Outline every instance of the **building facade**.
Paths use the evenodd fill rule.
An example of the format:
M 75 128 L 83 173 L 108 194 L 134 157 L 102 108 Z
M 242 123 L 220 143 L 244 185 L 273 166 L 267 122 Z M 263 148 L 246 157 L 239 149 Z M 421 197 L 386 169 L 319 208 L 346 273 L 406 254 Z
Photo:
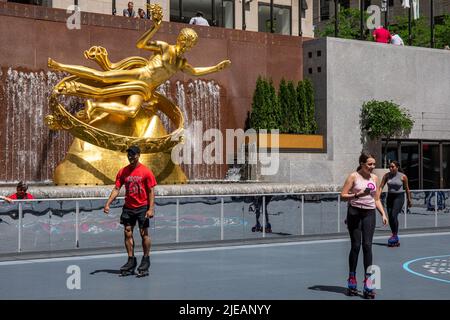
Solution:
M 304 61 L 304 78 L 309 78 L 315 87 L 316 115 L 321 134 L 326 135 L 326 154 L 302 155 L 303 162 L 293 155 L 282 155 L 280 162 L 284 171 L 292 182 L 314 180 L 333 185 L 342 185 L 347 174 L 356 169 L 358 157 L 362 149 L 367 149 L 375 153 L 378 162 L 377 167 L 382 167 L 383 148 L 385 141 L 373 143 L 362 143 L 359 122 L 363 103 L 371 100 L 392 101 L 407 109 L 414 120 L 414 125 L 410 134 L 406 137 L 389 142 L 387 156 L 388 160 L 398 160 L 409 178 L 411 189 L 427 189 L 450 188 L 450 166 L 448 165 L 450 153 L 450 129 L 448 125 L 450 118 L 450 93 L 446 85 L 450 71 L 450 54 L 448 50 L 379 44 L 374 42 L 333 38 L 329 37 L 305 42 L 303 47 Z
M 158 3 L 163 7 L 164 21 L 187 23 L 198 11 L 202 11 L 209 24 L 214 26 L 251 31 L 270 32 L 270 0 L 250 0 L 133 0 L 135 12 L 140 8 L 145 9 L 147 3 Z M 275 0 L 273 12 L 273 32 L 285 35 L 298 35 L 300 31 L 304 37 L 314 37 L 312 24 L 313 14 L 313 0 Z M 66 9 L 70 6 L 76 4 L 85 12 L 91 12 L 105 14 L 113 14 L 122 15 L 123 9 L 127 9 L 128 0 L 13 0 L 13 2 L 29 3 L 62 9 Z M 302 18 L 301 32 L 299 26 L 299 18 L 300 14 Z M 299 2 L 301 2 L 303 10 L 299 15 Z M 244 6 L 241 1 L 245 1 Z
M 395 23 L 395 16 L 408 16 L 408 10 L 402 6 L 404 0 L 337 0 L 338 5 L 342 8 L 360 8 L 360 1 L 364 1 L 363 5 L 365 10 L 372 5 L 379 6 L 382 11 L 381 20 L 384 24 L 386 11 L 388 23 Z M 317 28 L 322 28 L 324 24 L 333 19 L 334 19 L 335 7 L 336 0 L 315 0 L 313 6 L 313 25 Z M 434 0 L 433 5 L 433 14 L 435 23 L 441 23 L 443 15 L 450 14 L 450 1 L 446 0 Z M 418 17 L 426 17 L 429 22 L 431 11 L 430 0 L 414 0 L 418 5 Z M 387 10 L 383 9 L 387 6 Z

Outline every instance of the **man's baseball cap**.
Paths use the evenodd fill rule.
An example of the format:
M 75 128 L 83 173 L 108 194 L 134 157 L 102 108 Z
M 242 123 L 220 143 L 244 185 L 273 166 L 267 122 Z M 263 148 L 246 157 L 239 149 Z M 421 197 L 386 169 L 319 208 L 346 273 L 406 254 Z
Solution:
M 141 152 L 140 148 L 137 146 L 133 146 L 129 147 L 126 151 L 127 153 L 140 154 Z

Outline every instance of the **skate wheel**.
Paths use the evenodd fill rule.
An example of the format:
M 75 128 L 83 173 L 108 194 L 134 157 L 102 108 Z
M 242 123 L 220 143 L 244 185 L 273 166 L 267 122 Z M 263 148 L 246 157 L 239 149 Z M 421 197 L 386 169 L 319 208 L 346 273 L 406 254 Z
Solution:
M 358 295 L 358 293 L 356 289 L 348 289 L 347 292 L 348 296 L 354 296 Z
M 134 271 L 121 271 L 121 274 L 120 272 L 119 277 L 124 277 L 132 275 L 136 274 L 135 273 Z
M 147 272 L 143 272 L 145 273 L 138 273 L 136 276 L 139 278 L 144 277 L 149 275 L 149 273 Z

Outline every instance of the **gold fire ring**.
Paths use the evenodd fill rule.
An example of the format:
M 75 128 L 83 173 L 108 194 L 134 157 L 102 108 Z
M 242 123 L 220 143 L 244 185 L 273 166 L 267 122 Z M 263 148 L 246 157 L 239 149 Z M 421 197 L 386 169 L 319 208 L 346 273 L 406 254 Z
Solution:
M 103 148 L 115 151 L 125 152 L 128 147 L 132 145 L 137 145 L 141 149 L 141 153 L 152 153 L 165 152 L 169 151 L 178 144 L 183 141 L 184 121 L 181 111 L 175 104 L 157 92 L 152 93 L 158 98 L 157 108 L 167 115 L 177 128 L 172 133 L 156 138 L 135 137 L 119 135 L 96 128 L 79 120 L 66 110 L 62 104 L 58 102 L 57 98 L 60 94 L 53 92 L 50 98 L 50 108 L 53 114 L 46 116 L 45 120 L 50 129 L 55 130 L 65 130 L 69 132 L 74 136 L 84 141 Z

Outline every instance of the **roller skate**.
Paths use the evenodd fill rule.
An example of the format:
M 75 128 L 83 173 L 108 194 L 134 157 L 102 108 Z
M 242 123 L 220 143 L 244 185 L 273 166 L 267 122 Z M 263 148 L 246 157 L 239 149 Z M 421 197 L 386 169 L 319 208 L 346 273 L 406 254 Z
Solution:
M 262 230 L 262 227 L 258 221 L 255 226 L 252 227 L 252 232 L 262 232 L 263 228 Z
M 137 277 L 141 277 L 148 276 L 149 274 L 150 260 L 149 256 L 143 256 L 140 264 L 137 270 Z
M 266 223 L 265 229 L 265 233 L 272 233 L 271 223 L 270 225 L 270 223 Z
M 128 257 L 128 259 L 127 263 L 123 265 L 120 269 L 120 276 L 124 276 L 133 275 L 137 264 L 137 260 L 136 257 L 132 256 L 134 257 Z
M 347 292 L 349 296 L 354 296 L 358 295 L 357 286 L 357 282 L 355 274 L 355 272 L 350 272 L 349 275 L 348 282 L 347 287 L 348 285 L 348 289 Z
M 399 247 L 400 245 L 399 239 L 397 235 L 398 234 L 392 234 L 392 235 L 388 240 L 388 246 L 391 247 Z
M 364 279 L 364 284 L 363 297 L 366 299 L 374 299 L 375 297 L 375 291 L 373 288 L 372 284 L 372 280 L 370 279 L 371 275 L 372 274 L 366 274 L 365 278 Z

